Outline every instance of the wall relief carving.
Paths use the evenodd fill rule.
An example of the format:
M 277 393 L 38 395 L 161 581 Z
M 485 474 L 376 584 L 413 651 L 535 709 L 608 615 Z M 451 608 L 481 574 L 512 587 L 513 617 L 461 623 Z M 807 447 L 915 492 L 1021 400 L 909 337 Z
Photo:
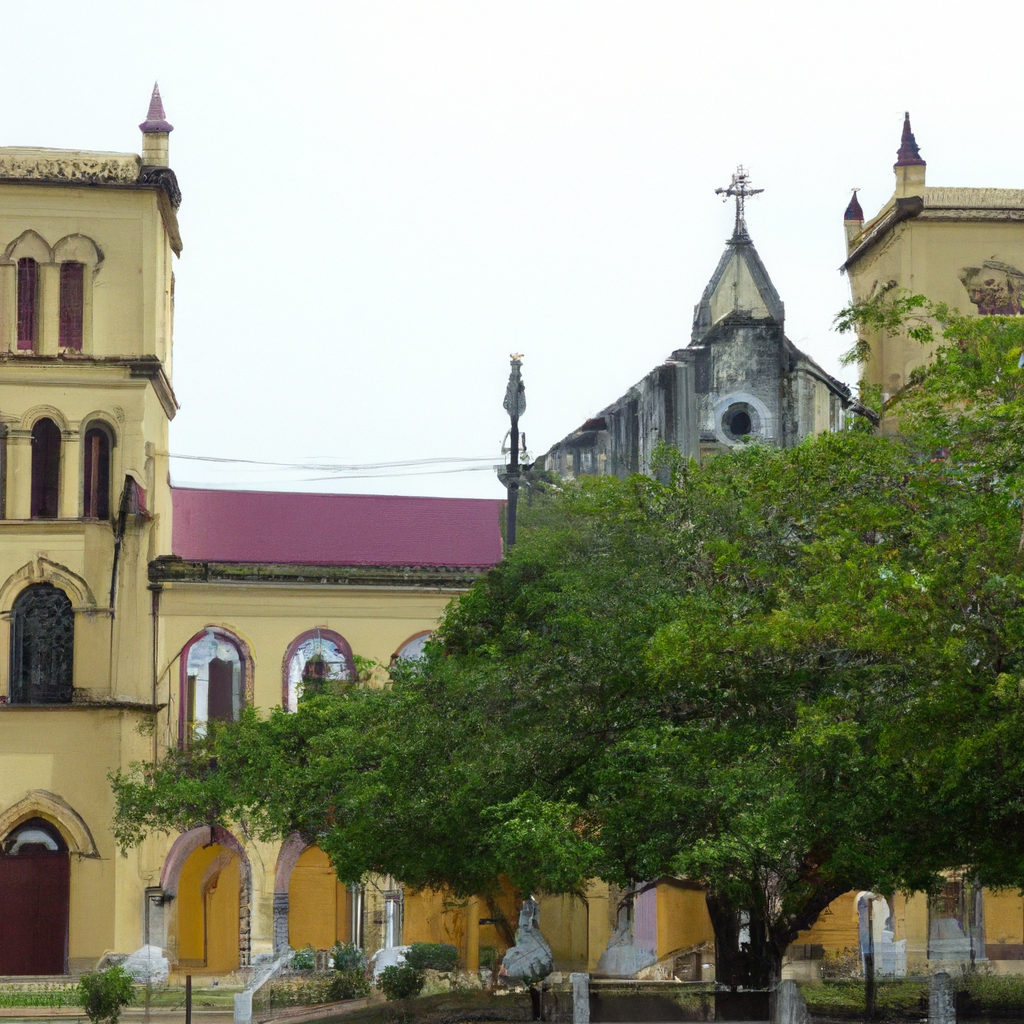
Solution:
M 24 153 L 12 153 L 0 154 L 0 177 L 60 181 L 79 181 L 89 183 L 134 183 L 139 179 L 140 159 L 134 155 L 69 153 L 51 154 L 29 151 Z
M 966 267 L 961 269 L 959 278 L 967 291 L 970 300 L 977 308 L 980 315 L 1019 315 L 1024 313 L 1024 272 L 1009 264 L 994 259 L 985 261 L 981 267 Z

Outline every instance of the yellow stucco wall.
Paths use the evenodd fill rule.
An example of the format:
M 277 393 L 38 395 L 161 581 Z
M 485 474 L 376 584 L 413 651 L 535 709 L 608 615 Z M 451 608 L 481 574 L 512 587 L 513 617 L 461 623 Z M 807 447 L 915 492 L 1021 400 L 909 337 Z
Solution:
M 657 886 L 657 956 L 662 958 L 675 951 L 714 941 L 714 934 L 705 899 L 705 894 L 702 889 L 673 882 L 663 882 Z
M 1019 944 L 1024 943 L 1024 899 L 1016 890 L 1002 890 L 994 891 L 988 890 L 985 894 L 984 904 L 986 941 L 992 943 Z
M 310 847 L 302 853 L 292 872 L 289 887 L 289 944 L 296 949 L 312 946 L 317 949 L 328 949 L 337 941 L 346 942 L 349 937 L 349 923 L 346 887 L 340 884 L 327 855 L 317 847 Z

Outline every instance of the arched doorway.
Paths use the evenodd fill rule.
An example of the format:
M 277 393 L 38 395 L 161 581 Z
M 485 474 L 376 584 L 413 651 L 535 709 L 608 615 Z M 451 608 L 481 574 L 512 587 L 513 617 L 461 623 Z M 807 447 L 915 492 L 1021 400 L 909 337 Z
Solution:
M 172 897 L 170 917 L 166 922 L 166 944 L 179 968 L 214 973 L 226 973 L 240 966 L 248 966 L 250 958 L 250 909 L 252 886 L 250 862 L 241 844 L 230 832 L 219 826 L 196 828 L 178 837 L 167 856 L 161 878 L 163 898 Z
M 40 818 L 31 818 L 12 829 L 0 843 L 0 975 L 41 975 L 66 973 L 70 890 L 70 861 L 68 847 L 60 833 L 48 822 Z
M 178 967 L 226 973 L 239 967 L 238 929 L 239 917 L 239 859 L 234 851 L 215 843 L 192 851 L 182 866 L 177 893 L 177 917 Z

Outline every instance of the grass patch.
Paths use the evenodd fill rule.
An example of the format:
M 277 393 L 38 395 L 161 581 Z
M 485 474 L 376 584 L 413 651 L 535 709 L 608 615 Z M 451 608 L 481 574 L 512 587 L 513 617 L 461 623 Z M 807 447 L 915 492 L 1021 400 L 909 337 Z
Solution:
M 532 1010 L 529 995 L 525 993 L 496 995 L 480 990 L 436 995 L 376 1004 L 339 1016 L 321 1018 L 324 1024 L 407 1024 L 414 1020 L 419 1024 L 473 1024 L 477 1022 L 509 1022 L 528 1021 L 532 1019 Z
M 25 1008 L 34 1007 L 55 1008 L 80 1006 L 77 985 L 67 985 L 55 984 L 36 987 L 0 987 L 0 1008 Z
M 800 990 L 806 1001 L 810 1012 L 815 1016 L 862 1019 L 865 1011 L 865 991 L 863 979 L 799 983 Z M 927 1012 L 929 986 L 927 981 L 911 979 L 879 980 L 876 985 L 876 1017 L 881 1021 L 920 1020 Z

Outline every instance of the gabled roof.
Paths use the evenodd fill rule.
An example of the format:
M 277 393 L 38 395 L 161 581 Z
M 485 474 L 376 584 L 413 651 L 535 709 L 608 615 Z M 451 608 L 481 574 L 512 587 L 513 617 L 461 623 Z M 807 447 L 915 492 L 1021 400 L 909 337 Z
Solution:
M 697 343 L 720 321 L 731 315 L 760 320 L 773 320 L 781 326 L 784 321 L 784 306 L 743 224 L 740 220 L 737 230 L 729 241 L 716 269 L 695 308 L 691 343 Z
M 488 568 L 502 559 L 502 542 L 499 523 L 500 500 L 217 490 L 173 488 L 173 554 L 185 560 L 197 561 L 340 566 L 447 567 Z

